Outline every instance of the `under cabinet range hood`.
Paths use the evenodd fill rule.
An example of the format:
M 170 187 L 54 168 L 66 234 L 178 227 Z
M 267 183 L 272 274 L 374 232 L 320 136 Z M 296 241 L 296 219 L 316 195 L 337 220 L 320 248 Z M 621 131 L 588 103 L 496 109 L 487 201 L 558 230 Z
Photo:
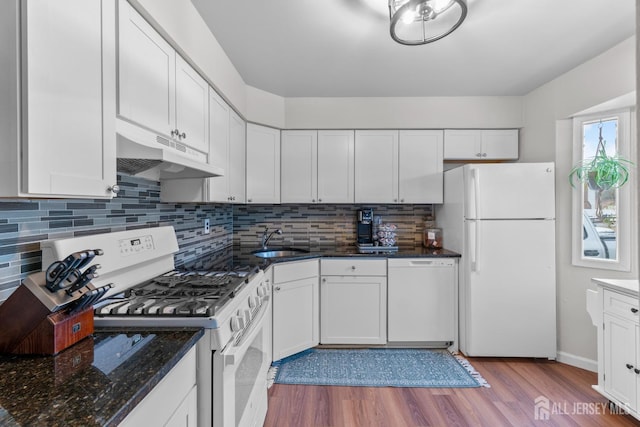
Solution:
M 116 121 L 117 145 L 117 171 L 154 180 L 201 178 L 224 176 L 224 170 L 208 164 L 208 155 L 171 139 L 119 118 Z

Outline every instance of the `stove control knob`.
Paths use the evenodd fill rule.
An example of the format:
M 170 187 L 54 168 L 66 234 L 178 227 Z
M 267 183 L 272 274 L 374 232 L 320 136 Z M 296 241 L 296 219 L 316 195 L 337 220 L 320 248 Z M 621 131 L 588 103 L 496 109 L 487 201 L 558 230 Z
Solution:
M 250 296 L 248 299 L 248 301 L 249 307 L 253 309 L 259 306 L 261 299 L 256 296 Z
M 245 321 L 244 323 L 244 318 L 239 316 L 233 316 L 231 320 L 231 328 L 232 332 L 236 332 L 242 330 L 244 327 Z
M 251 312 L 251 310 L 247 309 L 245 310 L 244 311 L 244 317 L 246 321 L 246 323 L 247 325 L 250 321 L 252 317 Z

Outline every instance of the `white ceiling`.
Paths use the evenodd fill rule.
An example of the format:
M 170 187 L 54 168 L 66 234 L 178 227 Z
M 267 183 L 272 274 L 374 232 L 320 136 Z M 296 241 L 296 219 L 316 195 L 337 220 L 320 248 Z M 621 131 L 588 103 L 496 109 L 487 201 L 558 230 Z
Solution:
M 635 34 L 635 0 L 468 0 L 468 15 L 460 28 L 445 38 L 428 45 L 406 46 L 394 42 L 389 35 L 387 0 L 191 0 L 247 84 L 284 97 L 423 96 L 480 96 L 523 95 Z

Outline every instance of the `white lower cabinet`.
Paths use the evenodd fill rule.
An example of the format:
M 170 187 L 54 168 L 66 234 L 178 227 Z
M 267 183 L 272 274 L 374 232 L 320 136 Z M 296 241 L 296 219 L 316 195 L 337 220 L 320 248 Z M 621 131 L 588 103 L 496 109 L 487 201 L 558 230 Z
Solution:
M 273 360 L 278 360 L 317 345 L 319 332 L 319 301 L 318 278 L 318 259 L 273 265 Z
M 599 286 L 597 291 L 587 290 L 587 309 L 598 331 L 598 383 L 594 388 L 613 403 L 636 418 L 640 420 L 640 355 L 638 351 L 638 346 L 640 338 L 640 331 L 638 311 L 638 297 L 606 287 Z M 601 279 L 593 279 L 597 282 Z
M 402 258 L 402 259 L 388 259 L 388 342 L 445 342 L 451 345 L 457 341 L 457 271 L 455 259 Z
M 129 414 L 118 426 L 123 427 L 156 426 L 188 427 L 197 427 L 197 396 L 196 373 L 196 350 L 194 346 L 178 363 Z
M 387 292 L 386 259 L 373 260 L 331 259 L 321 259 L 321 278 L 320 293 L 321 297 L 320 328 L 320 344 L 387 344 Z
M 605 378 L 604 387 L 605 391 L 622 404 L 626 408 L 637 410 L 637 389 L 638 385 L 640 368 L 638 367 L 637 346 L 638 323 L 605 313 L 603 317 L 604 337 L 604 372 Z

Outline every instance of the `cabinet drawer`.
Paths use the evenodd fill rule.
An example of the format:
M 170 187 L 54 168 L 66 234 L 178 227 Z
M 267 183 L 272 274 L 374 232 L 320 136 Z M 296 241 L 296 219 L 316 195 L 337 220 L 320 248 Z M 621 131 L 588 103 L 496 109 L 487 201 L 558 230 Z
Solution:
M 343 276 L 386 276 L 387 272 L 387 266 L 386 259 L 321 259 L 321 275 Z
M 274 265 L 273 272 L 273 278 L 274 284 L 279 284 L 311 277 L 318 276 L 318 262 L 317 258 L 312 260 L 308 260 L 295 262 L 291 262 Z
M 638 300 L 635 298 L 605 289 L 603 292 L 604 302 L 604 312 L 616 315 L 633 321 L 638 322 Z

